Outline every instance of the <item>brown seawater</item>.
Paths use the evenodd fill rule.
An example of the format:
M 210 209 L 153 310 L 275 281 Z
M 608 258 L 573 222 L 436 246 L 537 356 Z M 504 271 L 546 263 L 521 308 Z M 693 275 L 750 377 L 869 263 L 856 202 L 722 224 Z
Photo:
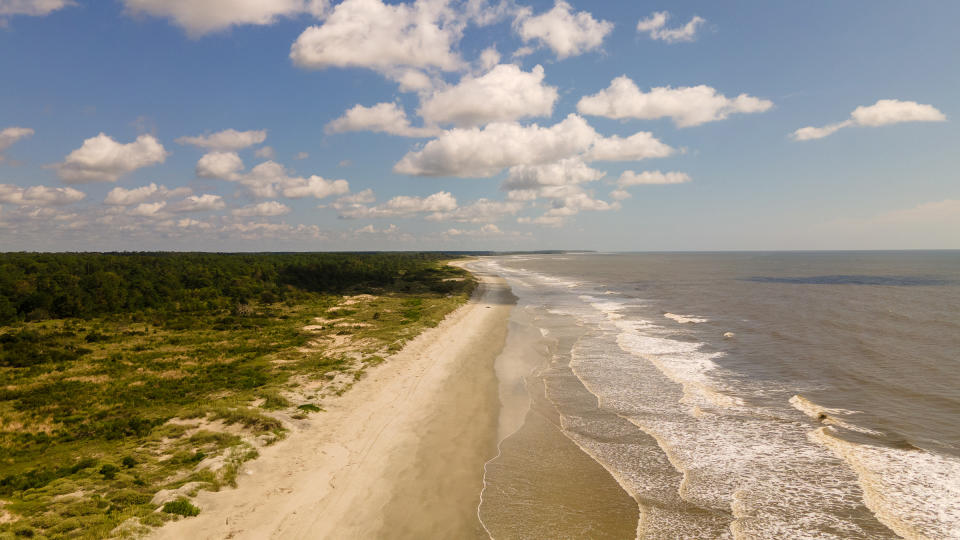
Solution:
M 506 278 L 519 300 L 512 317 L 507 346 L 498 363 L 502 401 L 500 454 L 487 464 L 480 519 L 493 538 L 583 537 L 600 538 L 960 538 L 960 252 L 805 253 L 576 254 L 490 257 L 474 264 Z

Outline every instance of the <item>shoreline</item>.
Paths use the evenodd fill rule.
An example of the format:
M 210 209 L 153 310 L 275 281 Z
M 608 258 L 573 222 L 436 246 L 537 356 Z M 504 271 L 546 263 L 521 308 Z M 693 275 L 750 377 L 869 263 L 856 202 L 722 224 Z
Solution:
M 487 538 L 476 514 L 483 482 L 483 464 L 496 454 L 498 417 L 500 406 L 494 363 L 505 342 L 509 315 L 515 300 L 504 279 L 481 272 L 471 272 L 481 281 L 472 298 L 436 327 L 423 332 L 381 366 L 372 370 L 349 391 L 329 404 L 326 410 L 293 427 L 286 439 L 261 450 L 261 456 L 243 466 L 237 488 L 197 494 L 193 502 L 203 510 L 199 516 L 172 522 L 152 532 L 151 539 L 371 537 L 414 538 L 432 537 Z

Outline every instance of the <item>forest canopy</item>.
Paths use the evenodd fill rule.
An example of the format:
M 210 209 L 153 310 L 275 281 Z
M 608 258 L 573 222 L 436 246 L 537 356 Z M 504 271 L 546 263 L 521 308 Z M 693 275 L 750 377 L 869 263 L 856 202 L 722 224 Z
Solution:
M 250 302 L 270 303 L 292 299 L 303 293 L 342 294 L 360 290 L 378 289 L 400 292 L 454 292 L 462 288 L 438 262 L 454 255 L 441 253 L 281 253 L 257 254 L 167 253 L 0 253 L 0 325 L 22 320 L 100 316 L 121 312 L 150 310 L 183 312 L 227 308 Z

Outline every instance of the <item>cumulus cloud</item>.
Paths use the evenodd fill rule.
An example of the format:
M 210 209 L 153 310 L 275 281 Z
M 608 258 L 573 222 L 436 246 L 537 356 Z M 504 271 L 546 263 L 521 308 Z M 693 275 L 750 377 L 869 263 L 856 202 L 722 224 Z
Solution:
M 932 105 L 922 104 L 912 101 L 902 101 L 894 99 L 882 99 L 869 106 L 860 106 L 855 109 L 847 120 L 821 127 L 810 126 L 798 129 L 791 136 L 798 141 L 818 139 L 828 136 L 843 128 L 854 126 L 876 127 L 908 122 L 941 122 L 946 121 L 946 116 Z
M 60 178 L 69 183 L 100 182 L 98 181 L 115 182 L 122 176 L 141 168 L 164 162 L 168 154 L 161 143 L 151 135 L 141 135 L 133 142 L 125 144 L 116 141 L 102 132 L 95 137 L 86 139 L 81 147 L 68 154 L 63 162 L 56 165 Z
M 570 185 L 596 181 L 603 177 L 605 173 L 590 167 L 579 157 L 561 159 L 557 162 L 537 165 L 520 165 L 511 167 L 507 178 L 501 185 L 501 189 L 509 191 L 538 189 L 545 186 Z
M 349 187 L 347 181 L 341 179 L 333 180 L 328 180 L 316 175 L 313 175 L 307 178 L 293 177 L 289 177 L 279 180 L 280 192 L 284 197 L 291 198 L 302 198 L 311 197 L 319 199 L 334 195 L 339 195 L 349 192 Z
M 497 221 L 509 215 L 514 215 L 525 207 L 525 203 L 517 201 L 493 201 L 485 198 L 481 198 L 452 210 L 435 212 L 425 218 L 431 221 L 447 221 L 477 223 Z
M 33 129 L 20 127 L 8 127 L 0 131 L 0 163 L 4 160 L 3 152 L 15 143 L 20 140 L 31 136 L 35 133 Z
M 692 181 L 687 173 L 677 172 L 645 171 L 638 173 L 631 170 L 627 170 L 622 173 L 616 182 L 617 189 L 611 192 L 611 197 L 617 200 L 623 200 L 632 196 L 625 188 L 640 185 L 657 185 L 686 183 Z
M 238 173 L 243 170 L 245 166 L 239 155 L 234 152 L 211 152 L 201 157 L 196 166 L 195 171 L 198 177 L 205 178 L 214 178 L 228 180 L 237 180 L 239 177 Z
M 559 59 L 581 54 L 600 47 L 605 37 L 613 28 L 613 23 L 606 21 L 598 21 L 589 13 L 584 11 L 573 13 L 571 5 L 564 1 L 558 0 L 550 11 L 535 16 L 531 15 L 532 11 L 527 7 L 517 18 L 516 29 L 524 43 L 534 41 L 553 50 Z
M 609 161 L 635 161 L 650 158 L 666 157 L 675 152 L 673 148 L 658 140 L 649 132 L 638 132 L 626 138 L 615 136 L 597 139 L 587 155 L 588 160 Z
M 251 205 L 236 209 L 231 212 L 234 216 L 247 217 L 268 217 L 284 215 L 291 212 L 291 208 L 284 204 L 277 201 L 269 201 Z
M 0 184 L 0 202 L 14 204 L 22 206 L 56 206 L 65 205 L 80 201 L 86 197 L 85 193 L 73 188 L 39 186 L 23 187 L 10 184 Z
M 453 124 L 459 126 L 476 126 L 498 121 L 509 121 L 527 117 L 550 116 L 558 96 L 557 88 L 544 84 L 544 68 L 538 64 L 529 72 L 524 72 L 519 66 L 500 63 L 481 76 L 465 75 L 457 85 L 437 91 L 422 101 L 418 112 L 428 124 Z
M 279 17 L 290 17 L 306 14 L 322 16 L 328 8 L 328 0 L 141 0 L 122 0 L 128 13 L 132 15 L 146 15 L 169 18 L 193 37 L 241 25 L 268 25 L 274 23 Z
M 228 129 L 222 131 L 206 135 L 194 136 L 186 136 L 178 138 L 174 141 L 182 145 L 193 145 L 207 150 L 222 151 L 237 151 L 255 145 L 263 143 L 266 140 L 267 134 L 266 130 L 260 130 L 238 131 L 234 129 Z
M 342 205 L 365 204 L 373 203 L 376 199 L 373 190 L 368 188 L 359 192 L 338 198 L 334 205 Z
M 131 209 L 128 213 L 129 215 L 133 216 L 149 218 L 164 218 L 169 217 L 169 213 L 165 211 L 167 203 L 163 201 L 152 203 L 142 203 Z
M 525 126 L 517 123 L 493 123 L 481 128 L 457 128 L 446 131 L 437 138 L 425 144 L 421 149 L 408 153 L 394 167 L 394 171 L 403 174 L 431 176 L 486 177 L 496 174 L 505 168 L 521 165 L 540 165 L 583 154 L 587 160 L 616 160 L 639 159 L 669 155 L 674 150 L 644 131 L 625 139 L 617 137 L 603 138 L 580 116 L 571 114 L 564 120 L 550 127 L 541 127 L 535 124 Z
M 45 16 L 53 12 L 77 4 L 72 0 L 0 0 L 0 17 L 17 15 L 38 16 Z
M 563 121 L 551 127 L 541 127 L 536 124 L 525 126 L 514 123 L 492 123 L 483 128 L 455 129 L 444 132 L 440 137 L 429 142 L 421 149 L 407 154 L 394 167 L 395 172 L 413 175 L 434 176 L 484 177 L 493 175 L 507 167 L 523 164 L 538 164 L 550 162 L 574 155 L 588 148 L 598 135 L 581 117 L 570 115 Z
M 187 196 L 183 201 L 171 206 L 171 211 L 176 212 L 197 212 L 219 210 L 224 208 L 225 204 L 221 196 L 210 194 Z
M 686 173 L 678 172 L 670 172 L 664 173 L 660 171 L 646 171 L 639 173 L 629 170 L 623 172 L 616 182 L 619 187 L 627 187 L 641 185 L 664 184 L 676 184 L 689 182 L 692 179 Z
M 339 215 L 343 218 L 352 218 L 407 217 L 423 213 L 455 210 L 458 206 L 456 198 L 450 192 L 437 192 L 426 197 L 408 196 L 397 196 L 382 204 L 371 207 L 364 206 L 361 201 L 367 201 L 371 199 L 363 191 L 359 196 L 345 197 L 337 201 L 337 205 L 341 210 Z
M 478 229 L 467 230 L 451 228 L 444 232 L 445 236 L 461 237 L 478 237 L 501 236 L 505 233 L 500 228 L 493 224 L 487 224 Z
M 294 157 L 294 159 L 299 160 L 301 160 L 309 158 L 309 153 L 305 152 L 298 152 Z
M 609 87 L 593 95 L 581 98 L 577 105 L 577 110 L 582 114 L 617 119 L 653 119 L 670 117 L 678 127 L 688 127 L 725 119 L 730 115 L 736 113 L 754 113 L 763 112 L 774 106 L 771 101 L 743 94 L 731 99 L 719 93 L 714 88 L 703 85 L 692 87 L 654 87 L 647 93 L 642 92 L 630 78 L 622 76 L 612 80 Z
M 243 173 L 244 164 L 236 153 L 214 152 L 203 156 L 198 162 L 196 168 L 197 175 L 204 178 L 213 178 L 236 182 L 244 186 L 256 197 L 270 198 L 280 196 L 291 198 L 302 198 L 306 197 L 323 198 L 333 195 L 345 194 L 349 192 L 349 183 L 343 179 L 328 180 L 316 175 L 308 177 L 291 177 L 284 165 L 271 161 L 264 162 Z
M 399 233 L 399 228 L 394 224 L 390 224 L 389 226 L 382 229 L 377 229 L 373 224 L 369 224 L 363 227 L 351 231 L 355 234 L 382 235 L 390 236 Z
M 122 187 L 115 187 L 108 193 L 103 204 L 114 206 L 128 206 L 142 203 L 154 199 L 165 199 L 173 197 L 189 195 L 192 191 L 190 188 L 185 187 L 170 189 L 162 185 L 152 183 L 148 185 L 131 189 L 126 189 Z
M 647 32 L 652 39 L 664 41 L 668 43 L 685 42 L 694 41 L 698 29 L 706 20 L 698 16 L 693 16 L 691 20 L 684 26 L 677 28 L 666 28 L 667 19 L 671 16 L 667 11 L 662 12 L 654 12 L 650 17 L 640 20 L 637 25 L 637 32 Z
M 429 137 L 437 134 L 439 130 L 431 128 L 412 127 L 404 110 L 395 103 L 387 102 L 377 104 L 371 107 L 357 105 L 346 111 L 344 115 L 328 123 L 324 130 L 328 133 L 336 133 L 354 131 L 367 131 L 380 132 L 409 137 Z
M 462 67 L 463 61 L 454 48 L 461 38 L 465 22 L 445 1 L 419 0 L 413 3 L 387 4 L 379 0 L 345 0 L 336 6 L 321 25 L 312 26 L 303 31 L 291 47 L 290 56 L 295 65 L 303 68 L 320 69 L 331 67 L 363 67 L 385 72 L 394 72 L 401 68 L 456 70 Z

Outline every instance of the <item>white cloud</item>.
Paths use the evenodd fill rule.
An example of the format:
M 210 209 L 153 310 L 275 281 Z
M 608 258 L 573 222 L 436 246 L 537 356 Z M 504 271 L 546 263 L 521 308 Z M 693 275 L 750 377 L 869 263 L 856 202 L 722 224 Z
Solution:
M 850 115 L 857 125 L 875 127 L 906 122 L 938 122 L 946 120 L 946 116 L 931 105 L 919 104 L 912 101 L 903 101 L 892 99 L 883 99 L 877 101 L 874 105 L 857 107 Z
M 509 215 L 515 215 L 527 205 L 519 201 L 497 201 L 481 198 L 453 210 L 438 212 L 428 215 L 426 219 L 433 221 L 446 221 L 478 223 L 497 221 Z
M 296 238 L 318 240 L 326 239 L 326 235 L 315 225 L 291 225 L 284 223 L 250 222 L 239 222 L 225 225 L 219 228 L 218 232 L 226 236 L 236 235 L 242 240 L 257 240 L 270 238 L 287 241 Z
M 549 127 L 541 127 L 535 124 L 525 126 L 517 123 L 493 123 L 481 128 L 456 128 L 444 132 L 437 138 L 425 144 L 421 149 L 408 153 L 393 167 L 396 173 L 424 176 L 488 177 L 496 174 L 505 168 L 521 165 L 538 165 L 555 162 L 580 155 L 584 160 L 624 161 L 668 156 L 675 150 L 646 132 L 639 132 L 627 138 L 601 136 L 580 116 L 571 113 L 565 120 Z
M 400 136 L 415 137 L 429 137 L 437 134 L 439 129 L 412 127 L 404 110 L 395 103 L 385 102 L 369 107 L 357 105 L 346 111 L 344 115 L 328 123 L 324 130 L 328 133 L 335 133 L 353 131 L 365 131 L 382 132 Z
M 581 54 L 601 47 L 604 38 L 613 28 L 613 23 L 606 21 L 598 21 L 589 13 L 584 11 L 572 13 L 570 4 L 562 0 L 558 0 L 550 11 L 532 17 L 529 7 L 522 11 L 516 22 L 517 31 L 524 42 L 536 41 L 552 49 L 560 59 Z
M 443 233 L 448 236 L 459 237 L 457 236 L 476 237 L 501 236 L 505 233 L 500 228 L 493 224 L 487 224 L 478 229 L 472 230 L 465 230 L 453 228 L 447 230 Z
M 390 224 L 389 226 L 382 229 L 378 229 L 371 224 L 354 230 L 353 234 L 361 234 L 394 235 L 399 232 L 399 228 L 394 224 Z
M 244 169 L 244 165 L 242 159 L 234 152 L 211 152 L 201 157 L 196 166 L 195 170 L 198 177 L 205 178 L 216 178 L 228 180 L 236 180 L 238 177 L 238 173 Z
M 461 38 L 464 22 L 446 1 L 419 0 L 411 4 L 386 4 L 379 0 L 346 0 L 337 5 L 321 25 L 312 26 L 303 31 L 292 46 L 290 56 L 295 65 L 304 68 L 321 69 L 329 67 L 362 67 L 388 72 L 401 68 L 456 70 L 462 67 L 463 62 L 454 48 Z
M 481 76 L 465 75 L 457 85 L 437 91 L 423 100 L 418 112 L 428 124 L 454 124 L 458 126 L 476 126 L 498 121 L 509 121 L 527 117 L 550 116 L 558 96 L 556 87 L 544 85 L 544 68 L 538 64 L 529 72 L 524 72 L 520 67 L 510 64 L 499 64 Z
M 0 0 L 0 17 L 16 15 L 41 16 L 47 15 L 53 12 L 66 7 L 76 5 L 75 1 L 69 0 Z
M 488 71 L 500 63 L 501 56 L 494 45 L 482 51 L 478 59 L 479 65 L 482 71 Z
M 690 182 L 691 178 L 685 173 L 677 172 L 645 171 L 638 173 L 632 170 L 628 170 L 623 172 L 616 182 L 617 189 L 611 192 L 611 197 L 616 200 L 624 200 L 632 196 L 625 188 L 640 185 L 654 185 L 677 184 Z
M 538 165 L 520 165 L 510 168 L 507 179 L 502 183 L 501 188 L 508 191 L 537 189 L 544 186 L 567 185 L 584 183 L 598 180 L 604 176 L 604 172 L 589 167 L 582 159 L 576 157 L 561 160 L 557 162 Z
M 941 122 L 946 121 L 946 116 L 933 106 L 912 101 L 902 101 L 894 99 L 882 99 L 869 106 L 860 106 L 855 109 L 847 120 L 822 127 L 816 127 L 810 126 L 798 129 L 791 136 L 798 141 L 818 139 L 828 136 L 843 128 L 853 126 L 876 127 L 908 122 Z
M 629 170 L 623 172 L 616 182 L 619 187 L 627 187 L 641 185 L 664 184 L 676 184 L 690 182 L 691 178 L 686 173 L 678 172 L 671 172 L 663 173 L 659 170 L 655 171 L 646 171 L 639 173 Z
M 311 197 L 319 199 L 334 195 L 346 194 L 349 190 L 348 182 L 342 179 L 332 180 L 328 180 L 316 175 L 313 175 L 308 178 L 292 178 L 288 177 L 279 181 L 280 191 L 283 196 L 290 198 L 300 198 Z
M 375 196 L 373 190 L 369 188 L 359 192 L 341 197 L 337 200 L 335 204 L 349 205 L 356 204 L 367 204 L 375 202 Z
M 33 129 L 20 127 L 8 127 L 0 131 L 0 163 L 4 160 L 3 152 L 15 143 L 20 140 L 31 136 L 35 133 Z
M 80 201 L 86 197 L 85 193 L 70 187 L 61 187 L 33 186 L 25 188 L 9 184 L 0 184 L 0 202 L 9 203 L 24 206 L 52 206 L 65 205 Z
M 232 129 L 229 129 L 207 135 L 195 136 L 186 136 L 178 138 L 174 141 L 182 145 L 192 145 L 209 150 L 222 151 L 237 151 L 255 145 L 263 143 L 266 139 L 267 135 L 267 130 L 259 130 L 239 131 Z
M 820 127 L 809 126 L 795 130 L 792 136 L 795 140 L 801 141 L 819 139 L 830 135 L 843 128 L 848 127 L 855 124 L 851 120 L 835 123 Z
M 115 187 L 108 193 L 103 204 L 117 206 L 127 206 L 141 203 L 153 199 L 165 199 L 177 196 L 183 196 L 188 195 L 193 191 L 189 188 L 185 187 L 169 189 L 164 186 L 153 183 L 148 185 L 131 189 L 126 189 L 122 187 Z
M 301 160 L 309 158 L 309 153 L 305 152 L 298 152 L 294 157 L 294 159 L 299 160 Z
M 667 11 L 662 12 L 655 12 L 649 17 L 638 22 L 637 27 L 637 32 L 647 32 L 652 39 L 665 41 L 671 43 L 690 41 L 695 40 L 697 30 L 706 20 L 698 16 L 693 16 L 691 20 L 684 26 L 677 28 L 666 28 L 667 19 L 671 16 Z
M 291 17 L 303 14 L 322 16 L 328 6 L 328 0 L 123 0 L 127 12 L 132 15 L 148 15 L 169 18 L 193 37 L 222 30 L 239 25 L 268 25 L 274 23 L 279 17 Z
M 221 196 L 210 194 L 202 194 L 187 197 L 182 201 L 172 206 L 170 211 L 177 212 L 197 212 L 219 210 L 224 208 L 225 204 Z
M 514 123 L 492 123 L 483 128 L 457 128 L 445 132 L 416 151 L 407 154 L 394 166 L 394 171 L 403 174 L 426 176 L 484 177 L 494 175 L 506 167 L 547 163 L 575 155 L 587 149 L 599 136 L 580 116 L 570 115 L 563 121 L 550 127 L 541 127 L 536 124 L 525 126 Z
M 453 211 L 458 207 L 456 198 L 450 192 L 438 192 L 426 197 L 406 196 L 397 196 L 380 205 L 369 207 L 365 206 L 359 201 L 367 201 L 371 199 L 362 191 L 358 196 L 344 197 L 337 201 L 337 205 L 341 210 L 340 216 L 346 218 L 407 217 L 422 213 Z
M 719 93 L 713 88 L 703 85 L 692 87 L 654 87 L 647 93 L 642 92 L 630 78 L 622 76 L 612 80 L 609 87 L 593 95 L 584 97 L 578 102 L 577 109 L 581 114 L 617 119 L 653 119 L 670 117 L 678 127 L 688 127 L 725 119 L 732 113 L 754 113 L 766 111 L 773 106 L 773 102 L 744 94 L 731 99 Z
M 128 213 L 133 216 L 152 218 L 162 218 L 169 217 L 169 213 L 165 211 L 166 203 L 165 201 L 161 201 L 154 203 L 142 203 L 131 209 Z
M 673 148 L 658 140 L 649 132 L 638 132 L 625 138 L 614 136 L 598 139 L 587 154 L 588 160 L 611 161 L 633 161 L 651 158 L 665 157 L 670 155 L 674 152 Z
M 270 198 L 280 196 L 291 198 L 301 198 L 308 197 L 323 198 L 328 196 L 349 193 L 349 183 L 344 180 L 328 180 L 316 175 L 304 178 L 290 176 L 284 165 L 271 161 L 266 161 L 254 167 L 248 172 L 241 172 L 244 167 L 242 160 L 234 153 L 214 152 L 201 157 L 196 167 L 197 176 L 208 178 L 215 178 L 239 183 L 247 188 L 254 197 Z
M 534 224 L 552 227 L 559 227 L 564 224 L 565 220 L 563 217 L 555 216 L 544 216 L 546 215 L 534 218 L 528 217 L 521 217 L 517 219 L 517 222 L 523 224 Z
M 168 154 L 158 140 L 150 135 L 141 135 L 133 142 L 125 144 L 119 143 L 105 134 L 101 133 L 95 137 L 86 139 L 81 147 L 68 154 L 63 162 L 55 166 L 61 179 L 69 183 L 96 182 L 100 181 L 115 182 L 122 176 L 141 168 L 164 162 Z
M 257 216 L 260 217 L 268 217 L 284 215 L 291 212 L 291 208 L 284 204 L 277 201 L 269 201 L 261 203 L 246 206 L 242 208 L 236 209 L 231 212 L 234 216 L 251 217 Z

